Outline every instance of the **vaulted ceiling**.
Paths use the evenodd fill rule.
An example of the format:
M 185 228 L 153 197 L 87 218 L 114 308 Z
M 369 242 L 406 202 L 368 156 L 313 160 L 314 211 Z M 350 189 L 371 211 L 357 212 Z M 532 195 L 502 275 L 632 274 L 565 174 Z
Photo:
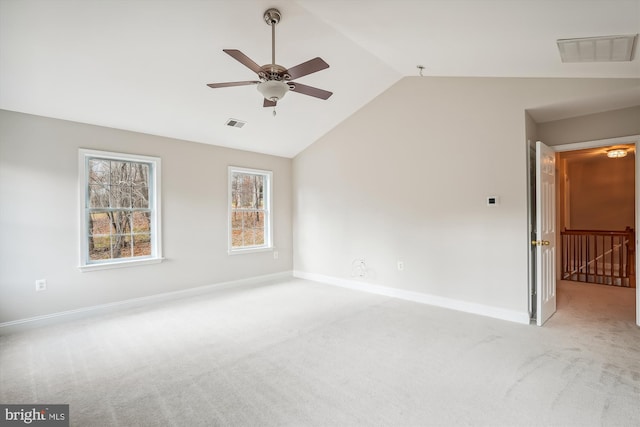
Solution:
M 636 53 L 632 62 L 562 64 L 555 39 L 640 33 L 640 0 L 165 0 L 0 0 L 0 108 L 10 110 L 289 157 L 293 157 L 400 79 L 418 75 L 417 65 L 424 65 L 424 76 L 560 77 L 640 78 L 640 59 Z M 283 17 L 276 29 L 276 62 L 288 68 L 318 56 L 330 64 L 330 68 L 301 78 L 298 82 L 335 92 L 325 101 L 291 92 L 279 103 L 275 119 L 270 108 L 262 108 L 262 98 L 254 86 L 209 89 L 207 83 L 256 79 L 254 73 L 226 54 L 221 49 L 238 49 L 262 66 L 271 60 L 271 28 L 262 20 L 265 9 L 278 7 Z M 593 101 L 593 105 L 580 101 L 580 111 L 640 105 L 640 90 Z M 224 125 L 230 117 L 248 122 L 241 130 Z M 558 110 L 540 119 L 553 119 Z M 575 106 L 568 102 L 565 113 Z

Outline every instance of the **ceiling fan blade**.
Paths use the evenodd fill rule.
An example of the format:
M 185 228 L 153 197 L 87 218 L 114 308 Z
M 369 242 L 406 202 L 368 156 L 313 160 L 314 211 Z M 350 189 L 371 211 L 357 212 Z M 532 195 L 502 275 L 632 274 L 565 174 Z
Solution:
M 265 98 L 263 103 L 263 107 L 274 107 L 278 104 L 277 103 L 276 101 L 269 100 Z
M 261 67 L 248 57 L 240 51 L 235 49 L 223 49 L 223 51 L 253 71 L 257 74 L 261 72 Z
M 313 87 L 293 82 L 290 83 L 293 85 L 292 91 L 322 99 L 327 100 L 333 93 L 328 91 Z
M 238 82 L 234 82 L 216 83 L 206 84 L 211 88 L 218 88 L 227 87 L 240 86 L 256 84 L 261 83 L 258 81 L 240 81 Z
M 300 64 L 288 69 L 286 73 L 290 75 L 290 79 L 296 79 L 300 77 L 308 75 L 324 69 L 329 68 L 329 64 L 328 64 L 323 60 L 319 57 L 315 58 Z

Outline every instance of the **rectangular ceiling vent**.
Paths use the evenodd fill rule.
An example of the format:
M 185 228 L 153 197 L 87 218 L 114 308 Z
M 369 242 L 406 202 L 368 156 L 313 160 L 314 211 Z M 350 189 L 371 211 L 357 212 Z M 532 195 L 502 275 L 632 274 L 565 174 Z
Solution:
M 637 34 L 632 35 L 621 35 L 594 37 L 566 39 L 558 39 L 557 44 L 559 49 L 562 62 L 566 63 L 575 62 L 608 62 L 631 61 L 632 59 Z
M 230 118 L 225 124 L 232 127 L 241 128 L 246 124 L 246 122 L 239 120 Z

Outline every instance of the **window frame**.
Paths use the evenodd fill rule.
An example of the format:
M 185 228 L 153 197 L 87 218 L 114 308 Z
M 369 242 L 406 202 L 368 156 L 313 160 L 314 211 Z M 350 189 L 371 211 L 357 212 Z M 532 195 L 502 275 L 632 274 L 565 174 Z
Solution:
M 85 149 L 80 148 L 79 153 L 79 203 L 80 222 L 80 271 L 91 271 L 160 263 L 163 259 L 162 252 L 161 217 L 161 161 L 159 157 Z M 150 230 L 151 255 L 141 257 L 125 258 L 91 261 L 89 255 L 89 232 L 88 228 L 90 208 L 86 205 L 89 197 L 89 171 L 88 164 L 91 159 L 145 163 L 149 165 L 149 190 Z
M 228 217 L 227 221 L 228 231 L 228 254 L 233 255 L 260 252 L 271 251 L 274 249 L 273 242 L 273 216 L 272 212 L 273 184 L 273 172 L 269 170 L 256 169 L 234 166 L 228 166 L 228 197 L 227 201 L 228 211 Z M 239 173 L 251 175 L 260 175 L 264 177 L 263 185 L 264 217 L 264 239 L 265 243 L 261 245 L 238 247 L 233 247 L 233 225 L 232 221 L 233 213 L 232 201 L 233 191 L 232 186 L 234 173 Z

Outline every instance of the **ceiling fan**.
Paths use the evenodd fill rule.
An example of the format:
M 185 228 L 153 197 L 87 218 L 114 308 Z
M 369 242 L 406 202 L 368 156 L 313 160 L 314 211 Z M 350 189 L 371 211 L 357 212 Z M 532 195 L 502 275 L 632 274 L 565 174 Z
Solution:
M 211 88 L 215 88 L 250 85 L 255 85 L 264 98 L 263 107 L 274 107 L 273 115 L 277 114 L 275 110 L 276 103 L 283 98 L 289 90 L 295 92 L 326 100 L 331 96 L 332 92 L 290 81 L 330 67 L 323 59 L 317 57 L 288 69 L 275 63 L 275 26 L 281 21 L 281 14 L 277 9 L 271 8 L 264 12 L 264 20 L 272 29 L 272 60 L 271 64 L 260 66 L 240 51 L 233 49 L 224 49 L 223 51 L 256 73 L 260 80 L 217 83 L 206 84 Z

